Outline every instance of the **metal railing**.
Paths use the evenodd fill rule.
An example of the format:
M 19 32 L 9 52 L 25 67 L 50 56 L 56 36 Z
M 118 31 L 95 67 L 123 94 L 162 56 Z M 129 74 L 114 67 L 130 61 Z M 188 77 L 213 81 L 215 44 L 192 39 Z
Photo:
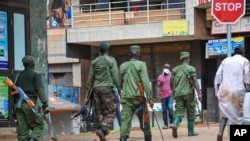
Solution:
M 98 26 L 119 25 L 126 24 L 149 23 L 156 22 L 160 22 L 164 20 L 177 20 L 186 18 L 185 7 L 185 0 L 183 2 L 167 3 L 149 3 L 149 0 L 145 3 L 137 1 L 137 2 L 124 1 L 112 2 L 100 3 L 96 3 L 77 5 L 72 6 L 72 20 L 71 18 L 72 23 L 71 27 L 77 27 Z

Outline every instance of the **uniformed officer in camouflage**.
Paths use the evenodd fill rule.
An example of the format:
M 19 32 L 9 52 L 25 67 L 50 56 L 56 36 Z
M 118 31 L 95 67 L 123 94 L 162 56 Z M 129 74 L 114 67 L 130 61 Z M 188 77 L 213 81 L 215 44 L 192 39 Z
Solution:
M 42 103 L 42 107 L 44 111 L 48 112 L 47 108 L 48 108 L 47 98 L 46 96 L 41 74 L 38 73 L 34 71 L 34 58 L 30 55 L 26 55 L 22 60 L 25 69 L 19 73 L 16 78 L 16 86 L 21 87 L 22 89 L 33 102 L 36 103 L 38 98 L 40 99 Z M 41 136 L 43 132 L 44 128 L 44 123 L 42 118 L 41 117 L 37 117 L 28 105 L 23 101 L 21 105 L 21 108 L 17 108 L 16 110 L 17 124 L 16 129 L 17 127 L 17 133 L 18 141 L 38 141 Z M 14 99 L 14 103 L 16 107 L 17 106 L 17 102 L 19 97 L 19 95 L 15 95 Z M 30 130 L 32 131 L 30 135 L 29 136 Z
M 121 116 L 122 114 L 122 121 L 120 130 L 120 141 L 127 141 L 127 138 L 129 138 L 130 130 L 131 126 L 131 122 L 137 108 L 141 106 L 141 103 L 140 92 L 138 88 L 138 83 L 142 83 L 143 84 L 145 93 L 148 101 L 152 104 L 152 91 L 147 71 L 147 67 L 145 62 L 139 60 L 140 54 L 140 46 L 136 45 L 132 45 L 131 47 L 130 45 L 130 54 L 131 58 L 130 60 L 123 63 L 121 65 L 119 69 L 122 89 L 121 99 L 122 109 Z M 145 141 L 151 141 L 152 139 L 151 131 L 150 126 L 150 122 L 149 120 L 146 126 L 145 125 L 146 129 L 143 129 L 143 122 L 142 115 L 143 111 L 141 109 L 141 111 L 137 113 L 138 118 L 140 123 L 140 126 L 144 133 L 145 139 Z
M 171 82 L 174 98 L 176 103 L 175 106 L 175 115 L 174 124 L 172 130 L 172 134 L 174 138 L 177 138 L 178 136 L 177 132 L 177 128 L 182 120 L 186 111 L 188 122 L 188 136 L 195 136 L 199 134 L 194 131 L 194 124 L 196 109 L 196 103 L 194 95 L 194 90 L 191 85 L 189 79 L 193 79 L 194 85 L 198 88 L 200 88 L 196 78 L 196 70 L 193 66 L 189 65 L 190 59 L 190 53 L 184 51 L 180 53 L 180 59 L 182 62 L 182 64 L 173 68 L 172 73 Z M 199 100 L 201 100 L 201 93 L 199 90 L 198 94 L 199 96 Z
M 111 127 L 114 120 L 116 114 L 115 97 L 113 90 L 113 86 L 115 86 L 119 89 L 117 90 L 120 91 L 119 85 L 118 70 L 116 59 L 108 55 L 110 45 L 106 42 L 102 42 L 99 47 L 100 47 L 100 56 L 99 56 L 92 61 L 91 64 L 88 77 L 87 84 L 86 83 L 87 92 L 93 87 L 94 97 L 94 104 L 99 123 L 98 126 L 98 130 L 97 128 L 96 134 L 100 139 L 102 141 L 106 141 L 106 137 L 105 136 L 109 134 L 109 127 Z M 94 80 L 93 86 L 91 85 Z

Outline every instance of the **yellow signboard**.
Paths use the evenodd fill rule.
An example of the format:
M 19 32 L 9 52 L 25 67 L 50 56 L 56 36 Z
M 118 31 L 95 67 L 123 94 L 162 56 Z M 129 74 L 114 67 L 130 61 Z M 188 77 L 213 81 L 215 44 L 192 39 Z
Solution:
M 188 35 L 188 21 L 186 20 L 175 20 L 173 21 L 163 21 L 162 24 L 162 35 L 165 36 L 179 36 Z

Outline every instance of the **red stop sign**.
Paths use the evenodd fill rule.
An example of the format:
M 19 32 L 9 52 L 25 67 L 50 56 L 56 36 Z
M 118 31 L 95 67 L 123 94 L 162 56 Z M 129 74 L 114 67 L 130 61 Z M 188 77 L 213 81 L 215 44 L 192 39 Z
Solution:
M 223 24 L 233 24 L 237 22 L 243 15 L 244 17 L 245 11 L 245 0 L 212 0 L 212 8 L 211 13 L 216 20 Z

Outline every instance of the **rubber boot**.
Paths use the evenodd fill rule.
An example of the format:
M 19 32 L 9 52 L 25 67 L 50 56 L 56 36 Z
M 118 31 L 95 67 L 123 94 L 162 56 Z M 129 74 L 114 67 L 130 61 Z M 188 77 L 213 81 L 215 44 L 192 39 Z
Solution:
M 198 134 L 198 133 L 194 131 L 194 120 L 192 120 L 188 119 L 188 136 L 197 136 Z
M 145 135 L 145 141 L 152 141 L 152 134 L 151 133 L 147 135 Z
M 181 121 L 180 117 L 175 117 L 172 130 L 172 136 L 175 138 L 179 137 L 178 136 L 178 134 L 177 129 Z
M 127 137 L 120 137 L 120 141 L 127 141 Z
M 223 139 L 223 135 L 226 124 L 228 120 L 227 118 L 223 117 L 222 118 L 220 121 L 219 132 L 217 135 L 217 141 L 222 141 Z

